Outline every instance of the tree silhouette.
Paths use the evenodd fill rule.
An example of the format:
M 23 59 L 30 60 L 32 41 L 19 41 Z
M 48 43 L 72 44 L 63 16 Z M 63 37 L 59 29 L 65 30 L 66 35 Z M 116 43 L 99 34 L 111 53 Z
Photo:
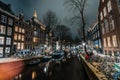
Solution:
M 54 27 L 59 23 L 58 18 L 56 15 L 56 13 L 50 10 L 48 10 L 43 16 L 43 21 L 46 26 L 46 32 L 49 33 L 51 31 L 53 31 Z
M 75 12 L 75 11 L 79 13 L 78 14 L 72 17 L 72 23 L 75 23 L 77 20 L 80 24 L 81 22 L 81 24 L 80 28 L 82 25 L 82 30 L 84 43 L 86 41 L 85 30 L 86 25 L 85 14 L 84 15 L 86 4 L 87 4 L 87 0 L 65 0 L 65 3 L 63 4 L 68 5 L 69 8 Z M 86 48 L 85 46 L 85 50 L 86 52 Z
M 69 28 L 65 25 L 58 25 L 55 27 L 55 31 L 54 32 L 56 37 L 60 37 L 59 38 L 61 45 L 61 49 L 62 47 L 62 41 L 65 41 L 63 40 L 67 41 L 70 37 L 71 38 L 70 34 L 71 36 L 70 28 Z M 66 39 L 67 37 L 68 39 Z

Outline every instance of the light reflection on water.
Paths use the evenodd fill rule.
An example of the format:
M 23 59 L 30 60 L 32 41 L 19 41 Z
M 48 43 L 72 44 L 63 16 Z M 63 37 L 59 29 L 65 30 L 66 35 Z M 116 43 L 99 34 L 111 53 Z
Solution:
M 17 62 L 5 63 L 1 63 L 0 66 L 0 80 L 8 80 L 12 79 L 22 71 L 24 67 L 24 63 L 20 61 L 15 61 Z M 17 76 L 16 78 L 18 78 Z
M 32 80 L 34 80 L 36 77 L 37 76 L 35 71 L 33 71 L 32 74 Z

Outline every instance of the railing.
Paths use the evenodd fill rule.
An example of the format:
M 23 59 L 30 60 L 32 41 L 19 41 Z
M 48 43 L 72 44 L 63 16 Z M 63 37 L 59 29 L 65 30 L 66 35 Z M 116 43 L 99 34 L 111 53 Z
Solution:
M 104 74 L 97 69 L 91 64 L 85 60 L 85 58 L 81 55 L 80 55 L 82 62 L 83 65 L 88 76 L 90 80 L 108 80 Z

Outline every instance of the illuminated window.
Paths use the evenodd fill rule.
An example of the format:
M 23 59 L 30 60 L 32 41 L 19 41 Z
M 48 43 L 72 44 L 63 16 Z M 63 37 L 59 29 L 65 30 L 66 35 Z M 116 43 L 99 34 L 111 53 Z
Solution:
M 7 35 L 12 35 L 12 29 L 13 28 L 9 27 L 7 29 Z
M 101 11 L 100 15 L 101 21 L 103 19 L 103 15 Z
M 108 47 L 111 47 L 110 37 L 107 37 Z
M 37 36 L 37 31 L 34 31 L 34 35 Z
M 9 18 L 8 19 L 8 24 L 12 26 L 13 24 L 13 19 Z
M 113 47 L 117 47 L 117 40 L 116 35 L 113 35 L 112 38 L 113 43 Z
M 0 56 L 2 54 L 3 56 L 3 47 L 0 47 Z
M 107 14 L 107 10 L 105 6 L 103 12 L 104 10 L 104 18 Z
M 17 34 L 14 34 L 14 40 L 17 40 Z
M 17 44 L 17 49 L 20 49 L 21 47 L 20 43 Z
M 24 41 L 24 35 L 22 35 L 22 41 Z
M 37 42 L 38 40 L 35 36 L 33 39 L 33 42 Z
M 7 16 L 3 15 L 1 15 L 1 22 L 6 23 L 7 21 Z
M 21 49 L 24 49 L 24 43 L 21 43 Z
M 107 47 L 106 40 L 106 38 L 102 39 L 104 40 L 104 47 Z
M 10 47 L 6 47 L 5 49 L 5 53 L 10 53 Z
M 15 31 L 18 32 L 18 26 L 15 26 Z
M 19 33 L 18 38 L 18 40 L 21 40 L 21 35 Z
M 11 45 L 11 38 L 6 38 L 6 45 Z
M 0 37 L 0 44 L 4 44 L 4 37 Z
M 22 29 L 22 33 L 25 33 L 25 31 L 26 30 Z
M 5 26 L 1 25 L 0 26 L 0 34 L 5 34 L 6 28 Z
M 20 34 L 22 31 L 22 29 L 20 27 L 19 30 Z
M 108 10 L 109 13 L 112 9 L 111 5 L 111 1 L 110 0 L 107 4 Z

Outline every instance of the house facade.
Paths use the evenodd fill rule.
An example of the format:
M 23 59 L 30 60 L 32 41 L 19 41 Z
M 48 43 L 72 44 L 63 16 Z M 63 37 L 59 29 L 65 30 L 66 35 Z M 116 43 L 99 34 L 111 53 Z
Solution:
M 120 22 L 119 15 L 119 11 L 117 3 L 117 0 L 100 0 L 99 11 L 99 19 L 98 19 L 100 24 L 100 28 L 102 33 L 101 37 L 102 35 L 103 49 L 105 54 L 111 55 L 115 56 L 114 55 L 120 52 L 120 35 L 119 37 L 120 33 Z
M 0 1 L 0 6 L 1 4 L 0 9 L 0 57 L 6 57 L 10 55 L 12 51 L 13 37 L 14 23 L 15 16 L 14 15 L 9 4 L 6 4 Z
M 101 36 L 100 26 L 99 25 L 98 20 L 94 22 L 88 30 L 87 32 L 88 40 L 88 46 L 91 48 L 97 49 L 101 49 L 102 51 L 102 47 Z

